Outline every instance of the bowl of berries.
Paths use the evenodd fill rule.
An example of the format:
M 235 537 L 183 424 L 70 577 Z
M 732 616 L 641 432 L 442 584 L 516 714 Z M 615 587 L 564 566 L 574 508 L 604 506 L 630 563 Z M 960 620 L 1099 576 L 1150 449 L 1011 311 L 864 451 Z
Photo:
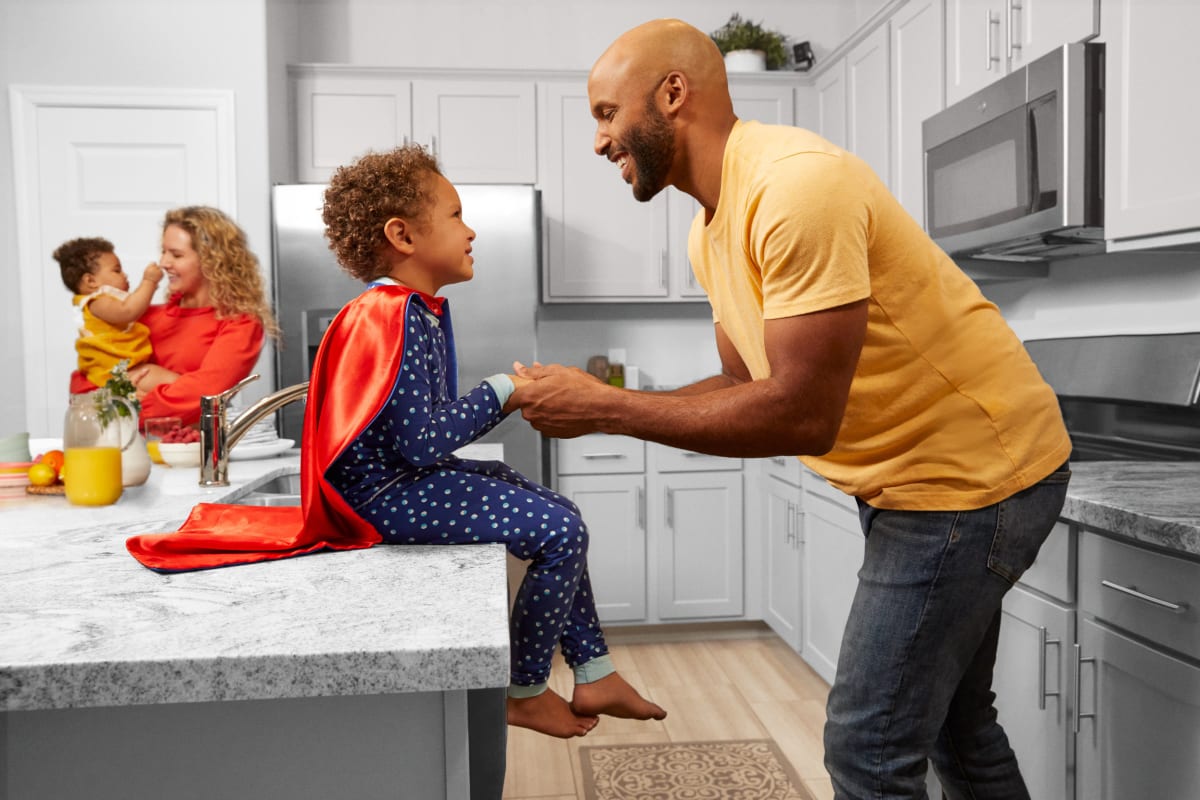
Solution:
M 158 441 L 158 451 L 164 463 L 172 467 L 198 467 L 200 463 L 200 435 L 197 429 L 189 427 L 179 426 L 163 433 Z

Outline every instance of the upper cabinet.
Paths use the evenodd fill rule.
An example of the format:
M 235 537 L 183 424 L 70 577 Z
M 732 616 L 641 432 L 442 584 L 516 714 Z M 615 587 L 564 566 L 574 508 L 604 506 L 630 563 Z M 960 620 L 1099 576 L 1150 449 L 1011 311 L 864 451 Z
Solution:
M 1112 250 L 1200 241 L 1200 160 L 1194 152 L 1200 127 L 1200 107 L 1185 98 L 1200 79 L 1200 55 L 1191 36 L 1200 24 L 1200 3 L 1150 3 L 1139 0 L 1104 0 L 1102 30 L 1106 45 L 1105 176 L 1105 232 Z M 1158 242 L 1136 241 L 1136 237 L 1158 237 Z
M 924 162 L 922 142 L 922 122 L 942 109 L 945 83 L 941 56 L 944 33 L 943 0 L 912 0 L 894 14 L 890 24 L 891 50 L 891 191 L 910 215 L 924 226 Z
M 326 182 L 338 166 L 347 164 L 370 150 L 383 151 L 414 141 L 424 144 L 437 157 L 447 178 L 457 183 L 534 183 L 536 179 L 536 135 L 535 85 L 532 80 L 496 80 L 483 75 L 440 79 L 415 78 L 399 70 L 367 70 L 337 67 L 293 67 L 292 80 L 296 127 L 296 178 L 301 182 Z
M 691 197 L 670 188 L 644 203 L 636 201 L 615 165 L 593 152 L 596 132 L 583 80 L 545 82 L 539 87 L 540 165 L 546 248 L 543 299 L 548 302 L 605 302 L 704 301 L 704 292 L 695 283 L 686 255 L 688 229 L 699 207 Z M 793 78 L 774 73 L 759 78 L 736 76 L 729 81 L 735 109 L 740 118 L 792 125 L 794 118 Z
M 817 132 L 835 144 L 845 147 L 868 163 L 915 219 L 923 223 L 924 209 L 923 151 L 921 141 L 921 122 L 943 108 L 944 81 L 942 63 L 944 19 L 941 0 L 911 0 L 859 40 L 813 79 L 812 100 Z
M 954 104 L 1014 69 L 1018 68 L 1066 43 L 1079 41 L 1095 36 L 1099 31 L 1099 0 L 946 0 L 946 104 Z

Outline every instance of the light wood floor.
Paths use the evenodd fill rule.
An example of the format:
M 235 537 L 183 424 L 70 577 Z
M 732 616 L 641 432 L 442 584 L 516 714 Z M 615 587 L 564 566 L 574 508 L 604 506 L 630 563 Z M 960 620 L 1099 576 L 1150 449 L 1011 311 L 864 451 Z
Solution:
M 833 797 L 829 779 L 823 767 L 822 733 L 828 685 L 780 640 L 764 628 L 751 627 L 732 631 L 683 635 L 679 641 L 646 641 L 654 635 L 645 631 L 623 635 L 620 628 L 605 632 L 617 670 L 639 691 L 668 710 L 667 720 L 643 722 L 606 718 L 586 737 L 565 741 L 509 726 L 508 765 L 503 797 L 512 800 L 584 800 L 577 747 L 584 745 L 646 743 L 772 738 L 817 800 Z M 570 699 L 572 682 L 570 670 L 557 658 L 549 685 L 561 695 Z

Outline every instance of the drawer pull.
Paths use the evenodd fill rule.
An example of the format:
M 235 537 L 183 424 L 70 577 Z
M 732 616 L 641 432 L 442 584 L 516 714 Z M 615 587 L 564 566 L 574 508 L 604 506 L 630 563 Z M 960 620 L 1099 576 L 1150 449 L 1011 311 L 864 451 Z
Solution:
M 620 459 L 628 457 L 623 453 L 602 452 L 600 453 L 586 453 L 582 454 L 582 458 L 587 459 Z
M 1039 662 L 1039 677 L 1038 700 L 1039 710 L 1046 710 L 1046 697 L 1060 697 L 1060 691 L 1046 692 L 1047 660 L 1047 648 L 1052 645 L 1058 647 L 1062 641 L 1058 638 L 1050 639 L 1046 627 L 1039 627 L 1041 644 Z
M 1081 728 L 1081 720 L 1086 718 L 1096 720 L 1095 707 L 1091 713 L 1082 713 L 1081 702 L 1082 691 L 1081 687 L 1082 679 L 1082 667 L 1083 663 L 1096 664 L 1096 657 L 1083 658 L 1080 644 L 1073 644 L 1075 659 L 1074 679 L 1075 687 L 1075 715 L 1073 725 L 1073 732 L 1079 735 Z M 1093 707 L 1095 693 L 1093 689 Z
M 1117 584 L 1105 579 L 1101 581 L 1102 586 L 1131 596 L 1148 603 L 1171 611 L 1177 613 L 1182 613 L 1188 609 L 1187 603 L 1175 603 L 1165 600 L 1140 592 L 1133 586 L 1128 587 Z
M 780 467 L 786 467 L 788 461 L 783 457 L 771 457 L 769 460 L 774 464 Z

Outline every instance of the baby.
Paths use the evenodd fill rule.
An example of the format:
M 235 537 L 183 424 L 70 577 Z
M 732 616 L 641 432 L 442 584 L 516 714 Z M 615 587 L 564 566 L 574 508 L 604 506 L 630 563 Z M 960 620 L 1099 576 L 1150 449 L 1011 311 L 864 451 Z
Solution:
M 73 303 L 76 308 L 78 370 L 92 386 L 103 387 L 111 377 L 112 369 L 122 360 L 128 360 L 131 367 L 149 360 L 152 354 L 149 329 L 137 321 L 148 308 L 163 272 L 155 262 L 148 265 L 136 290 L 129 292 L 129 283 L 111 242 L 102 238 L 76 238 L 62 244 L 52 254 L 59 264 L 63 283 L 74 294 Z

